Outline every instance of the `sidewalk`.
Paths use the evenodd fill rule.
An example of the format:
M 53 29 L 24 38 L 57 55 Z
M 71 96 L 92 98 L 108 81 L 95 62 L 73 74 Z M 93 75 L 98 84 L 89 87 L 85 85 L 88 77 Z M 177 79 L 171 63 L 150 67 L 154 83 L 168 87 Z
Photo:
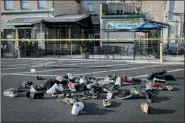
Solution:
M 165 62 L 184 62 L 184 55 L 167 55 L 169 56 L 164 56 L 164 58 L 163 58 Z
M 134 61 L 134 59 L 133 56 L 108 56 L 110 57 L 103 55 L 92 55 L 88 58 L 90 59 L 82 59 L 82 56 L 80 55 L 73 55 L 72 58 L 69 54 L 69 56 L 59 56 L 61 57 L 54 56 L 50 56 L 39 58 L 18 58 L 20 59 L 24 59 L 41 60 L 71 60 L 88 61 L 106 61 L 121 62 L 138 63 L 147 63 L 160 64 L 160 60 L 159 59 L 155 59 L 154 57 L 136 56 Z M 184 64 L 184 56 L 164 56 L 163 59 L 163 64 Z

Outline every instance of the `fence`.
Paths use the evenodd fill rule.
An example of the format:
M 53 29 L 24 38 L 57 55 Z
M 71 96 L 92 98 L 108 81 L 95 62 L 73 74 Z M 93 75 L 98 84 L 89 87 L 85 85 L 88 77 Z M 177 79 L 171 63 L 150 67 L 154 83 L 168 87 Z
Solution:
M 160 57 L 160 42 L 158 42 L 162 39 L 138 39 L 134 38 L 136 39 L 3 39 L 0 41 L 7 41 L 11 42 L 14 46 L 14 51 L 10 53 L 4 51 L 4 54 L 6 58 L 9 53 L 9 57 L 11 57 L 18 58 L 16 57 L 25 58 L 51 58 L 72 59 L 134 59 L 159 59 Z M 183 54 L 184 52 L 184 47 L 185 46 L 181 47 Z M 17 42 L 19 44 L 17 48 L 15 46 Z M 182 38 L 178 40 L 185 40 Z M 167 40 L 171 40 L 173 39 L 169 39 Z M 106 41 L 109 40 L 109 42 Z M 157 42 L 155 41 L 158 40 Z

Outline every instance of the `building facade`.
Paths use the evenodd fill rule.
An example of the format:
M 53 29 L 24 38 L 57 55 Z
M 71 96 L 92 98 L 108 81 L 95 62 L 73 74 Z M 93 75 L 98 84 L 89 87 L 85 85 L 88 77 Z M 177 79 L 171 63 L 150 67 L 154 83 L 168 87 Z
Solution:
M 15 1 L 11 0 L 1 0 L 1 28 L 2 38 L 9 39 L 7 38 L 28 39 L 45 39 L 50 38 L 48 39 L 73 38 L 87 38 L 91 35 L 97 34 L 97 29 L 93 30 L 93 28 L 98 28 L 97 20 L 92 17 L 94 11 L 90 10 L 84 12 L 83 8 L 87 7 L 89 5 L 75 0 L 69 1 L 49 0 L 34 0 L 36 1 L 28 0 L 19 0 Z M 8 46 L 8 51 L 14 51 L 16 47 L 21 46 L 20 41 L 18 45 L 16 42 L 6 42 Z M 44 42 L 39 42 L 38 46 L 43 49 L 50 48 L 54 48 L 53 43 L 49 43 Z M 68 43 L 66 44 L 61 43 L 60 48 L 63 47 L 67 48 L 71 47 Z M 92 28 L 92 18 L 97 21 L 95 22 Z

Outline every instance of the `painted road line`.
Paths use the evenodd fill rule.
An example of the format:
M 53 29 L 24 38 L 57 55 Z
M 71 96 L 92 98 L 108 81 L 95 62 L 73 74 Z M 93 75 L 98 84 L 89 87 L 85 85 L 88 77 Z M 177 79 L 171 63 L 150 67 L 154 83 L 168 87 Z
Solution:
M 108 65 L 94 66 L 87 67 L 89 68 L 93 67 L 91 68 L 96 67 L 102 67 L 113 66 L 117 66 L 117 65 L 121 66 L 131 64 L 133 63 L 130 63 L 126 64 L 120 64 Z M 66 69 L 54 69 L 48 70 L 36 71 L 38 73 L 39 72 L 43 72 L 56 71 L 63 70 L 61 71 L 71 69 L 77 69 L 75 68 L 68 68 Z M 31 72 L 16 72 L 19 73 L 33 73 Z M 30 68 L 31 68 L 31 67 L 30 66 Z M 15 73 L 14 72 L 14 74 L 15 74 Z
M 17 69 L 15 70 L 19 69 L 30 68 L 28 67 L 17 67 L 19 68 L 15 67 L 13 68 L 4 68 L 0 70 L 10 70 Z
M 49 70 L 37 71 L 34 72 L 35 73 L 42 72 L 42 73 L 45 72 L 56 71 L 60 71 L 58 70 L 63 71 L 64 70 L 75 69 L 73 68 L 69 68 L 65 69 L 53 69 Z M 30 72 L 17 72 L 18 74 L 21 73 L 34 73 Z M 17 73 L 12 73 L 15 74 Z
M 42 65 L 39 66 L 38 64 L 37 66 L 33 66 L 21 67 L 15 67 L 11 68 L 13 67 L 9 68 L 4 68 L 0 70 L 10 70 L 13 69 L 11 70 L 16 69 L 22 69 L 35 67 L 33 68 L 42 67 L 44 66 Z M 93 62 L 89 63 L 82 63 L 70 64 L 56 65 L 48 65 L 49 67 L 54 66 L 60 66 L 73 65 L 86 64 L 93 64 L 91 63 L 95 64 L 104 63 L 108 63 L 106 62 Z M 110 63 L 113 65 L 109 65 L 95 66 L 89 66 L 92 67 L 101 67 L 106 66 L 104 67 L 108 66 L 112 66 L 116 65 L 114 66 L 121 65 L 125 65 L 123 64 L 116 64 Z M 130 64 L 135 64 L 133 63 L 127 63 Z M 121 63 L 119 62 L 114 62 L 117 63 Z M 45 63 L 45 65 L 46 65 L 46 64 Z
M 2 76 L 7 75 L 13 75 L 26 76 L 38 76 L 38 74 L 30 74 L 16 73 L 3 73 L 0 75 L 4 75 Z M 178 69 L 174 70 L 166 71 L 170 73 L 171 72 L 175 72 L 185 70 L 183 69 Z M 39 76 L 50 76 L 54 77 L 59 76 L 64 76 L 62 75 L 43 75 L 39 74 Z M 148 75 L 149 74 L 143 74 L 145 75 L 134 76 L 135 78 L 144 77 Z M 99 78 L 106 78 L 104 77 L 96 77 Z M 95 76 L 94 75 L 94 77 L 95 77 Z
M 148 66 L 140 67 L 133 68 L 119 69 L 112 70 L 104 71 L 100 71 L 87 73 L 75 74 L 73 75 L 87 75 L 92 74 L 101 73 L 112 72 L 119 71 L 132 70 L 140 69 L 144 68 L 148 68 L 160 66 L 164 66 L 162 65 L 155 65 L 151 66 L 152 65 Z
M 96 68 L 101 67 L 105 67 L 116 66 L 120 66 L 132 64 L 136 64 L 134 63 L 128 63 L 126 64 L 118 64 L 106 65 L 94 66 L 89 66 L 90 68 L 93 67 L 91 68 L 95 67 Z
M 106 63 L 108 62 L 89 62 L 91 63 L 87 62 L 89 63 L 76 63 L 68 64 L 56 65 L 49 65 L 52 66 L 63 66 L 70 65 L 68 66 L 73 65 L 81 65 L 94 64 Z M 30 66 L 33 67 L 39 67 L 37 66 Z
M 13 75 L 26 76 L 39 76 L 37 75 L 42 76 L 53 76 L 51 77 L 62 76 L 60 75 L 47 75 L 33 74 L 29 74 L 15 73 L 3 73 L 0 75 L 4 75 L 2 76 L 7 75 Z
M 26 64 L 18 64 L 6 65 L 0 65 L 4 67 L 7 66 L 23 66 L 33 64 L 37 64 L 35 63 L 28 63 Z

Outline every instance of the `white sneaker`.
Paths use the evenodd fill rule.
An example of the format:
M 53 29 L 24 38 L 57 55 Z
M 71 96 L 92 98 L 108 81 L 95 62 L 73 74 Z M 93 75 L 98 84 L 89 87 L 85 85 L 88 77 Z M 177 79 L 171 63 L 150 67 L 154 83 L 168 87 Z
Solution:
M 12 88 L 9 89 L 5 90 L 4 92 L 4 96 L 14 97 L 18 96 L 18 94 L 14 92 L 16 91 Z
M 30 86 L 30 92 L 34 92 L 33 93 L 37 92 L 35 88 L 32 86 Z
M 152 86 L 152 82 L 148 82 L 146 85 L 146 90 L 152 90 L 153 89 Z
M 46 91 L 47 94 L 53 94 L 57 92 L 55 91 L 59 91 L 62 92 L 64 90 L 62 85 L 60 83 L 59 85 L 55 83 L 51 88 Z
M 80 78 L 80 84 L 84 83 L 87 84 L 87 80 L 84 78 Z
M 168 85 L 165 87 L 170 91 L 174 90 L 173 89 L 173 87 Z
M 81 102 L 76 102 L 75 104 L 74 102 L 71 113 L 73 115 L 78 115 L 81 110 L 83 110 L 84 106 L 85 105 Z
M 116 79 L 115 85 L 119 85 L 120 87 L 121 83 L 121 79 L 122 78 L 118 77 Z
M 73 79 L 73 75 L 71 73 L 67 73 L 68 79 Z

